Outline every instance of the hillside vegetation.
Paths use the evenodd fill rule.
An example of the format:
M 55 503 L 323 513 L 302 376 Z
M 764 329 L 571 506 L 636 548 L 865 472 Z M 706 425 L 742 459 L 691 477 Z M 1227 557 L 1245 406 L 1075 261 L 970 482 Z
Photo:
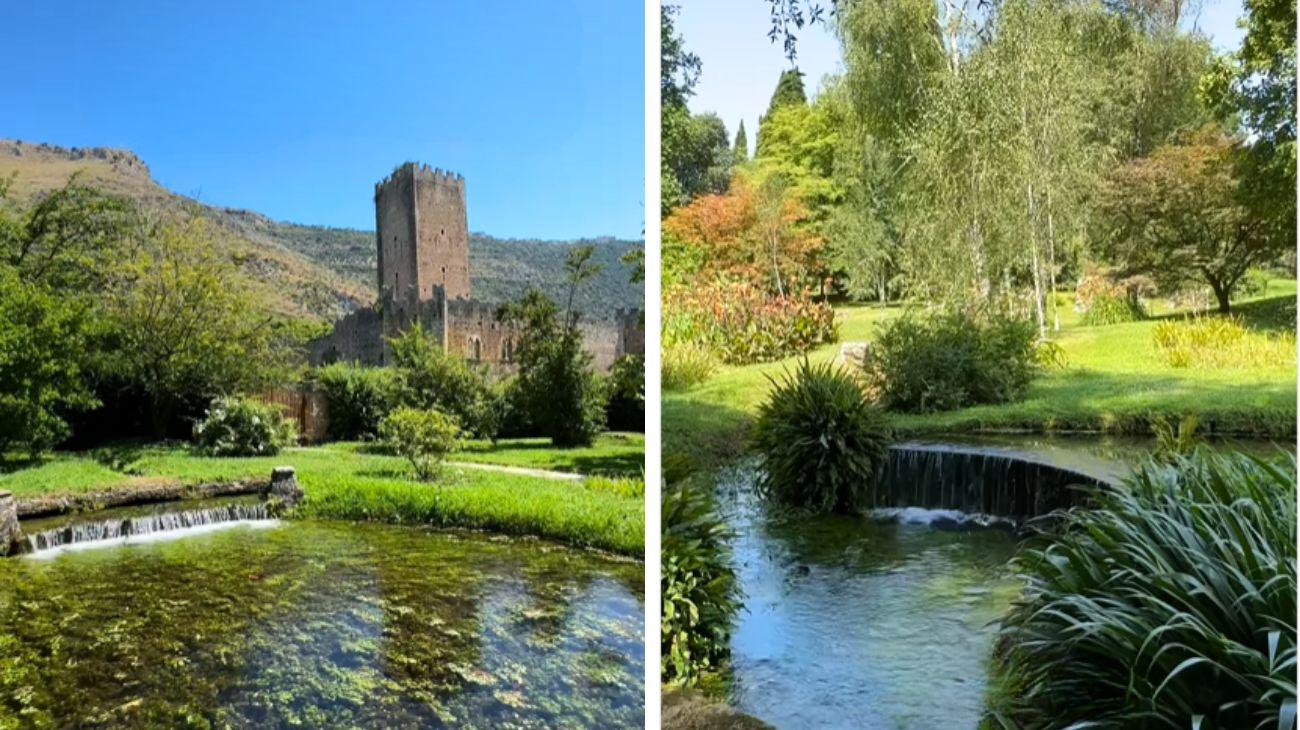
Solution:
M 373 231 L 312 226 L 274 221 L 256 212 L 207 205 L 164 189 L 153 180 L 146 164 L 131 151 L 102 148 L 66 148 L 45 144 L 5 140 L 0 141 L 0 179 L 13 178 L 11 193 L 20 200 L 62 187 L 75 174 L 80 182 L 108 192 L 176 212 L 190 209 L 213 221 L 230 234 L 223 239 L 229 254 L 284 315 L 329 321 L 375 301 L 376 257 Z M 569 249 L 582 243 L 497 239 L 482 233 L 471 235 L 471 267 L 475 297 L 496 304 L 519 296 L 535 285 L 554 298 L 563 290 L 563 263 Z M 597 262 L 605 267 L 579 294 L 579 306 L 590 316 L 601 316 L 617 308 L 640 308 L 644 303 L 643 287 L 629 282 L 629 269 L 618 259 L 642 243 L 604 238 L 595 240 Z

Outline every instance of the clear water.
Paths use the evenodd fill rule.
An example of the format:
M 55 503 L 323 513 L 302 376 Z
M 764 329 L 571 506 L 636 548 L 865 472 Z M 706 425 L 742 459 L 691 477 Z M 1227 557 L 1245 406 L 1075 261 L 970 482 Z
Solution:
M 175 540 L 58 554 L 47 560 L 0 560 L 0 728 L 93 726 L 118 728 L 439 727 L 640 727 L 644 719 L 643 566 L 540 542 L 372 525 L 288 521 L 273 529 L 234 528 Z
M 738 708 L 780 728 L 976 728 L 983 713 L 988 665 L 997 620 L 1019 590 L 1004 569 L 1016 546 L 1009 531 L 981 528 L 946 532 L 913 519 L 906 523 L 884 523 L 868 517 L 775 515 L 767 513 L 752 494 L 753 471 L 741 468 L 724 476 L 718 495 L 736 535 L 733 547 L 747 604 L 734 632 L 730 700 Z

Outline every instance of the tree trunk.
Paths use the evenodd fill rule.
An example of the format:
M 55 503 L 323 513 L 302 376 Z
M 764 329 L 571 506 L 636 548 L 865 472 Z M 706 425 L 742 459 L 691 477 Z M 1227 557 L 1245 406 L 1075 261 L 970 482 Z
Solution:
M 1225 315 L 1230 314 L 1230 289 L 1225 285 L 1213 280 L 1210 283 L 1218 304 L 1218 312 Z
M 159 397 L 154 399 L 150 414 L 152 437 L 159 441 L 166 439 L 173 409 L 170 399 L 165 397 Z
M 1040 338 L 1046 338 L 1046 325 L 1041 271 L 1038 252 L 1035 219 L 1035 203 L 1032 182 L 1027 186 L 1028 218 L 1030 236 L 1031 258 L 1035 305 L 1035 309 Z

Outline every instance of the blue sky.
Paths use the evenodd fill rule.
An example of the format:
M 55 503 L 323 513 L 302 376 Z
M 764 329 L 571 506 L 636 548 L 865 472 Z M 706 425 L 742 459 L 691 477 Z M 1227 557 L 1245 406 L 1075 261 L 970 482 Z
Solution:
M 644 216 L 644 9 L 639 2 L 588 0 L 547 2 L 422 0 L 373 2 L 230 0 L 204 3 L 161 0 L 110 3 L 46 0 L 6 4 L 0 66 L 10 70 L 0 92 L 0 137 L 71 146 L 113 146 L 137 151 L 162 185 L 212 204 L 252 209 L 284 221 L 373 229 L 373 185 L 403 160 L 414 159 L 466 175 L 470 229 L 499 236 L 557 239 L 610 235 L 640 239 Z
M 688 102 L 692 112 L 717 112 L 732 135 L 743 118 L 752 147 L 759 116 L 765 111 L 781 71 L 789 67 L 781 46 L 768 41 L 770 5 L 762 0 L 672 0 L 681 6 L 677 26 L 687 49 L 701 57 L 703 71 L 695 96 Z M 838 44 L 830 33 L 819 27 L 803 31 L 798 44 L 798 65 L 805 75 L 805 86 L 810 93 L 815 92 L 826 75 L 843 71 Z M 1233 49 L 1239 47 L 1243 32 L 1235 24 L 1243 13 L 1241 0 L 1206 0 L 1186 25 L 1194 26 L 1209 37 L 1218 49 Z

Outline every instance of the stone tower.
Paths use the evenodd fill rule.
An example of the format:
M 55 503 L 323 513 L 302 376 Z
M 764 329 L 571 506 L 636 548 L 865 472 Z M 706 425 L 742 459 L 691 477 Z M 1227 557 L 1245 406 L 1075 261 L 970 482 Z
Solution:
M 469 236 L 463 176 L 408 161 L 375 186 L 376 223 L 380 306 L 383 310 L 383 330 L 390 336 L 405 329 L 417 315 L 420 304 L 437 296 L 453 299 L 471 297 L 469 266 Z

